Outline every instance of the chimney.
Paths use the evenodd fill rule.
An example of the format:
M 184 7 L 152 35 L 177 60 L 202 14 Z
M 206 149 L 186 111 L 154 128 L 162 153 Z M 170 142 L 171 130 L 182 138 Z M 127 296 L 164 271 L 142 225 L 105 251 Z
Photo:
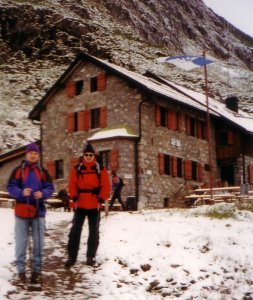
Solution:
M 232 111 L 238 113 L 238 109 L 239 99 L 235 96 L 230 96 L 225 99 L 226 107 Z

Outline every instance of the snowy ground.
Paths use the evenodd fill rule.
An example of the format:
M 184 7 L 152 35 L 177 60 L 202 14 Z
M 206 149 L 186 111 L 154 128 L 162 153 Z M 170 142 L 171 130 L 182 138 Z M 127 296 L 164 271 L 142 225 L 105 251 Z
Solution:
M 0 208 L 1 229 L 0 234 L 0 299 L 31 299 L 35 300 L 46 299 L 60 299 L 141 300 L 176 299 L 224 299 L 253 299 L 253 213 L 245 211 L 236 211 L 231 204 L 221 204 L 210 207 L 206 206 L 185 210 L 163 210 L 132 212 L 112 212 L 106 219 L 103 212 L 100 229 L 101 235 L 99 250 L 97 257 L 98 267 L 94 268 L 85 266 L 85 259 L 87 228 L 85 223 L 82 239 L 82 245 L 76 266 L 70 270 L 65 270 L 63 264 L 66 257 L 65 249 L 69 230 L 71 225 L 72 213 L 49 211 L 47 217 L 47 231 L 45 257 L 43 276 L 45 288 L 42 292 L 29 292 L 17 289 L 11 284 L 14 271 L 13 258 L 14 245 L 13 236 L 13 210 Z M 231 216 L 224 219 L 215 219 L 205 216 L 206 212 L 211 209 L 220 211 Z

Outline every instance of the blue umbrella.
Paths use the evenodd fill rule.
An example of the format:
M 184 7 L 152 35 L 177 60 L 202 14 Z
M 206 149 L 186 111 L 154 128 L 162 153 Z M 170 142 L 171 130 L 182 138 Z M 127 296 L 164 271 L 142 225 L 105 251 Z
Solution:
M 185 70 L 190 70 L 199 67 L 204 66 L 208 64 L 214 63 L 214 61 L 204 58 L 206 57 L 200 56 L 196 56 L 184 55 L 180 55 L 182 56 L 166 57 L 162 57 L 157 59 L 157 61 L 162 63 L 163 62 L 170 63 L 176 65 L 176 66 Z

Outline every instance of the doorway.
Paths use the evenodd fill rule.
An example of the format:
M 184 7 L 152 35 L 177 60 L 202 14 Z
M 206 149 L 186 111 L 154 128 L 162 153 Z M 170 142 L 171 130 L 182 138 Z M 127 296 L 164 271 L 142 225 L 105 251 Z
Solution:
M 229 186 L 233 186 L 235 184 L 234 171 L 234 166 L 232 165 L 222 165 L 221 167 L 220 165 L 221 177 L 221 181 L 223 182 L 227 182 Z

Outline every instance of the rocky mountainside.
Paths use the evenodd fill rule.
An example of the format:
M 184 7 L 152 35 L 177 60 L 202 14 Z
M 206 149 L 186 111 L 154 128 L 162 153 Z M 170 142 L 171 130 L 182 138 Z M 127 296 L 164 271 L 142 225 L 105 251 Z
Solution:
M 208 67 L 209 85 L 210 95 L 222 101 L 226 94 L 235 94 L 239 97 L 241 106 L 244 110 L 253 111 L 253 39 L 237 29 L 206 7 L 202 0 L 78 0 L 74 1 L 70 0 L 0 0 L 0 21 L 1 25 L 0 48 L 0 120 L 1 127 L 0 140 L 0 153 L 15 148 L 39 137 L 38 128 L 27 119 L 27 115 L 32 108 L 52 85 L 79 52 L 83 51 L 135 71 L 143 73 L 148 70 L 165 77 L 177 83 L 198 91 L 204 91 L 203 69 L 199 69 L 189 72 L 185 72 L 170 65 L 158 64 L 155 59 L 162 56 L 179 55 L 179 54 L 200 55 L 206 49 L 208 57 L 213 59 L 217 62 Z

